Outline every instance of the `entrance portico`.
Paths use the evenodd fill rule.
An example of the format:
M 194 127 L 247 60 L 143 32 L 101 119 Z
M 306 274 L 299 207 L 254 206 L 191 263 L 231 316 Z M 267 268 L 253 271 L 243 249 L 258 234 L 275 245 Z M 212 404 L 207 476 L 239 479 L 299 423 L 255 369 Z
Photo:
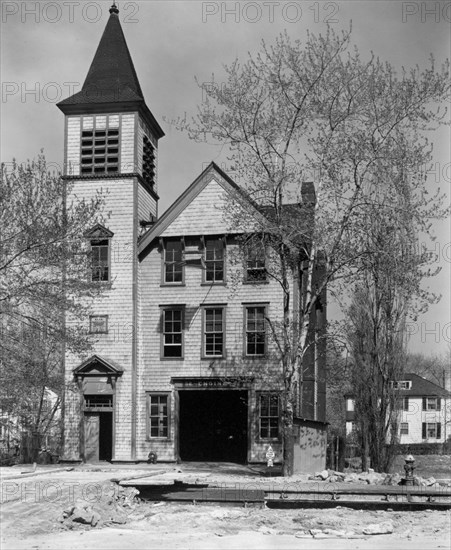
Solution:
M 94 355 L 73 370 L 80 393 L 81 406 L 83 413 L 82 421 L 83 425 L 80 431 L 80 456 L 84 462 L 110 461 L 114 458 L 115 438 L 114 428 L 115 422 L 115 399 L 117 378 L 122 375 L 123 370 L 98 355 Z

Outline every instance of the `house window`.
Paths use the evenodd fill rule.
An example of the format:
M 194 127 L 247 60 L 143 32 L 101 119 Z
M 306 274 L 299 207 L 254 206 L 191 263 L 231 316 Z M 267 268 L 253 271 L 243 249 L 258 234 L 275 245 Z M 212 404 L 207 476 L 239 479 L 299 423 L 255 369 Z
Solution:
M 224 281 L 224 244 L 222 239 L 219 238 L 215 239 L 205 239 L 205 263 L 206 267 L 205 274 L 205 281 L 213 283 Z
M 259 423 L 260 421 L 259 433 L 261 439 L 277 439 L 279 435 L 279 396 L 275 393 L 260 393 L 259 412 Z
M 85 175 L 90 175 L 116 173 L 119 171 L 119 129 L 101 130 L 86 130 L 82 131 L 81 146 L 81 173 Z
M 265 318 L 266 314 L 265 310 L 265 306 L 247 306 L 245 309 L 246 320 L 245 318 L 246 336 L 246 343 L 245 341 L 246 348 L 245 352 L 247 356 L 261 356 L 265 354 L 266 342 L 266 325 Z
M 245 278 L 246 282 L 250 282 L 254 283 L 261 282 L 266 282 L 265 254 L 264 246 L 257 246 L 246 251 L 246 274 Z
M 422 438 L 425 439 L 440 439 L 441 437 L 441 423 L 422 423 Z
M 400 424 L 400 435 L 408 435 L 409 433 L 409 424 L 404 422 Z
M 181 240 L 171 240 L 166 242 L 164 254 L 165 254 L 164 269 L 164 283 L 174 283 L 179 284 L 183 283 L 183 248 Z
M 219 357 L 224 355 L 224 308 L 204 308 L 204 356 L 209 357 L 214 356 Z
M 400 410 L 408 411 L 409 409 L 409 398 L 407 397 L 401 397 L 397 399 L 397 408 Z
M 432 397 L 423 397 L 423 410 L 440 410 L 440 398 Z
M 155 182 L 155 150 L 150 141 L 148 137 L 144 134 L 143 141 L 143 160 L 142 171 L 143 179 L 149 184 L 153 186 Z
M 106 282 L 110 281 L 110 243 L 109 239 L 104 239 L 100 240 L 90 240 L 91 248 L 91 280 L 94 282 Z
M 169 396 L 164 394 L 148 394 L 148 438 L 168 438 L 169 432 Z
M 108 315 L 93 315 L 89 317 L 90 321 L 90 325 L 89 332 L 93 334 L 104 334 L 108 333 Z
M 410 390 L 411 388 L 412 382 L 410 381 L 398 381 L 396 382 L 391 382 L 391 387 L 394 389 L 406 390 Z
M 163 317 L 163 358 L 179 358 L 183 357 L 183 309 L 181 308 L 173 309 L 164 309 L 162 313 Z

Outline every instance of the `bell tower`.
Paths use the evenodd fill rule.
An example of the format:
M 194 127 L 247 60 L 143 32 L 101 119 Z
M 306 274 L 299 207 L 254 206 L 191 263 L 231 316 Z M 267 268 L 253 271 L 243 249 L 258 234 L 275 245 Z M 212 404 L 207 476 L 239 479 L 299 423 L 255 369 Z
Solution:
M 136 423 L 138 284 L 137 245 L 141 223 L 157 218 L 158 190 L 157 174 L 158 158 L 158 140 L 165 134 L 146 104 L 121 26 L 118 8 L 114 2 L 109 11 L 109 18 L 81 90 L 57 105 L 65 116 L 64 159 L 64 178 L 73 182 L 73 192 L 78 197 L 89 200 L 101 190 L 105 200 L 105 223 L 94 225 L 84 236 L 90 244 L 92 255 L 91 281 L 104 286 L 102 295 L 93 302 L 93 314 L 87 322 L 95 344 L 92 360 L 66 355 L 65 362 L 66 385 L 77 384 L 77 392 L 65 392 L 65 460 L 105 459 L 127 461 L 136 459 Z

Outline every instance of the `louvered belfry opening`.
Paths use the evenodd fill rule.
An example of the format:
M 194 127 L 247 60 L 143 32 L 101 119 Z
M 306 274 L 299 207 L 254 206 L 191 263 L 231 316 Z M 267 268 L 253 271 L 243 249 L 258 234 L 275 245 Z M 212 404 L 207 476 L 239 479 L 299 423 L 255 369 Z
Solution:
M 84 130 L 82 133 L 82 147 L 81 160 L 82 164 L 81 169 L 82 174 L 106 174 L 119 172 L 119 129 L 108 129 L 106 130 Z
M 143 141 L 143 163 L 142 172 L 143 178 L 149 185 L 153 186 L 155 183 L 155 151 L 148 137 L 144 134 Z

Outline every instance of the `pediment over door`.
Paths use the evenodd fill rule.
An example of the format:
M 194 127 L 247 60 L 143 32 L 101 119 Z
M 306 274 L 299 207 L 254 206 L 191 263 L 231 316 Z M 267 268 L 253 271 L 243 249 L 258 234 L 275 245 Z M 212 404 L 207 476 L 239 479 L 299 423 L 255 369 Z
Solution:
M 123 369 L 112 361 L 95 354 L 86 360 L 73 370 L 74 375 L 78 380 L 83 379 L 86 377 L 93 377 L 106 376 L 115 382 L 117 378 L 123 374 Z

